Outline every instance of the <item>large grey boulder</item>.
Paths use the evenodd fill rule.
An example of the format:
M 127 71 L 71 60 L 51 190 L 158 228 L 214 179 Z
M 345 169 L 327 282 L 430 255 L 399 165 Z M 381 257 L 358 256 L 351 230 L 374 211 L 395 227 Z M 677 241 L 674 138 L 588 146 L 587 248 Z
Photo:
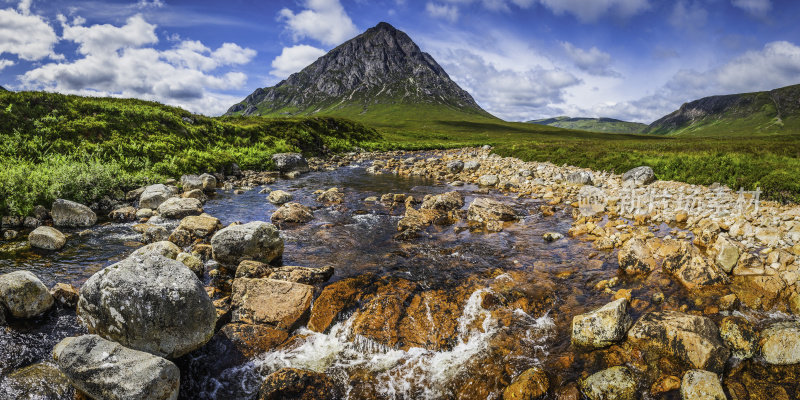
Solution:
M 28 237 L 28 241 L 31 247 L 33 247 L 48 250 L 59 250 L 65 245 L 66 241 L 65 235 L 56 229 L 51 227 L 44 226 L 40 226 L 30 233 Z
M 628 342 L 647 351 L 653 351 L 675 359 L 688 365 L 693 368 L 708 370 L 716 372 L 722 370 L 730 355 L 730 351 L 721 341 L 718 329 L 712 320 L 706 317 L 692 315 L 674 311 L 665 311 L 661 312 L 651 312 L 644 315 L 635 323 L 628 333 Z
M 480 176 L 478 181 L 479 185 L 484 186 L 494 186 L 498 184 L 499 182 L 499 178 L 497 175 L 491 174 Z
M 761 353 L 767 363 L 778 365 L 787 365 L 800 363 L 800 322 L 795 321 L 789 322 L 781 322 L 773 324 L 761 332 Z
M 309 208 L 299 203 L 293 202 L 284 204 L 274 211 L 271 217 L 271 221 L 278 226 L 285 223 L 294 223 L 298 224 L 303 223 L 307 223 L 313 219 L 313 213 Z
M 646 185 L 654 181 L 655 181 L 655 175 L 651 167 L 647 166 L 641 166 L 632 169 L 624 173 L 622 177 L 622 181 L 632 183 L 637 186 L 642 185 Z
M 146 187 L 139 197 L 139 207 L 142 208 L 156 209 L 164 202 L 171 197 L 176 194 L 176 191 L 171 187 L 161 184 L 155 184 Z
M 621 298 L 605 305 L 586 314 L 580 314 L 573 317 L 572 328 L 572 343 L 579 346 L 600 348 L 608 346 L 625 338 L 628 328 L 633 324 L 627 309 L 627 299 Z
M 72 201 L 61 199 L 57 199 L 52 206 L 51 212 L 54 226 L 59 227 L 89 227 L 94 225 L 97 221 L 97 216 L 89 207 Z
M 464 164 L 462 161 L 458 160 L 454 160 L 447 163 L 446 166 L 449 171 L 450 172 L 455 174 L 461 172 L 464 168 Z
M 202 284 L 193 272 L 182 263 L 151 252 L 136 256 L 131 256 L 92 275 L 81 288 L 77 311 L 90 331 L 134 349 L 169 358 L 176 358 L 200 347 L 212 337 L 216 321 L 216 311 Z
M 148 244 L 135 250 L 129 257 L 141 257 L 150 254 L 156 254 L 171 259 L 176 259 L 177 255 L 182 252 L 181 248 L 169 241 L 164 240 Z
M 9 373 L 5 378 L 0 379 L 0 399 L 29 400 L 43 400 L 72 399 L 73 388 L 66 376 L 56 367 L 49 363 L 36 363 Z
M 616 366 L 598 372 L 585 379 L 581 384 L 581 390 L 586 397 L 591 400 L 633 400 L 637 399 L 636 381 L 628 367 Z
M 162 217 L 174 219 L 178 219 L 193 215 L 202 215 L 203 209 L 201 201 L 195 198 L 182 198 L 174 197 L 166 200 L 158 207 L 158 212 Z
M 202 190 L 206 192 L 213 192 L 216 188 L 218 183 L 217 178 L 213 175 L 206 173 L 199 176 L 202 183 Z
M 467 221 L 470 223 L 485 226 L 488 231 L 500 231 L 503 229 L 502 224 L 503 221 L 511 221 L 516 220 L 517 216 L 513 208 L 505 204 L 498 201 L 486 198 L 477 198 L 471 203 L 467 211 Z
M 685 373 L 681 382 L 680 392 L 682 400 L 727 400 L 727 398 L 721 384 L 718 375 L 712 372 L 694 369 Z
M 268 263 L 282 256 L 284 247 L 284 243 L 277 228 L 273 224 L 260 221 L 256 221 L 245 224 L 226 227 L 216 233 L 210 240 L 214 259 L 218 262 L 228 265 L 237 265 L 244 260 L 254 260 Z
M 420 207 L 422 209 L 431 209 L 443 211 L 451 211 L 460 209 L 463 207 L 464 203 L 463 195 L 457 191 L 452 191 L 441 194 L 430 196 L 424 200 Z
M 29 318 L 37 316 L 49 310 L 53 306 L 54 302 L 53 297 L 46 286 L 32 273 L 28 271 L 15 271 L 7 274 L 0 275 L 0 302 L 9 312 L 13 317 L 20 318 Z
M 274 204 L 279 205 L 286 203 L 292 200 L 293 198 L 292 194 L 282 190 L 277 190 L 270 192 L 267 198 L 268 201 Z
M 272 160 L 278 170 L 282 173 L 286 173 L 298 171 L 299 172 L 307 172 L 309 169 L 306 159 L 299 153 L 279 153 L 272 156 Z
M 196 175 L 182 175 L 180 179 L 181 185 L 184 192 L 188 192 L 194 190 L 200 189 L 201 191 L 203 188 L 203 182 L 200 176 Z
M 74 386 L 94 399 L 121 400 L 177 400 L 180 383 L 180 371 L 175 364 L 165 359 L 145 352 L 133 350 L 95 335 L 84 335 L 77 337 L 69 337 L 64 339 L 53 348 L 53 357 L 59 368 Z
M 463 166 L 463 170 L 472 171 L 478 170 L 480 167 L 480 162 L 474 160 L 470 160 L 470 161 L 465 162 Z
M 585 171 L 578 171 L 567 175 L 566 180 L 568 183 L 578 185 L 593 185 L 593 176 L 591 172 Z

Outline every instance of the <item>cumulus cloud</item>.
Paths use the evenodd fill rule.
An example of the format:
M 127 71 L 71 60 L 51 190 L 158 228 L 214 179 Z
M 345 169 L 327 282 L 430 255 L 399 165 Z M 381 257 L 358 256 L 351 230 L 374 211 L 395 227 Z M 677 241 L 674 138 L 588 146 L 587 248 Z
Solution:
M 1 59 L 0 60 L 0 71 L 1 71 L 7 67 L 15 65 L 15 62 L 9 60 Z
M 732 4 L 737 7 L 755 16 L 765 16 L 771 9 L 772 5 L 770 0 L 732 0 Z
M 450 50 L 448 57 L 442 57 L 443 66 L 458 84 L 473 95 L 482 107 L 491 113 L 502 118 L 512 120 L 520 120 L 564 101 L 564 90 L 581 82 L 578 78 L 567 71 L 536 66 L 523 70 L 502 69 L 497 67 L 484 57 L 465 49 Z
M 304 5 L 306 9 L 298 13 L 286 8 L 280 10 L 278 19 L 286 24 L 295 41 L 305 38 L 311 38 L 327 45 L 337 45 L 357 34 L 358 30 L 338 0 L 305 0 Z
M 281 54 L 274 59 L 271 64 L 272 68 L 270 74 L 279 78 L 285 78 L 292 74 L 301 70 L 326 53 L 324 50 L 308 45 L 295 45 L 297 46 L 283 48 Z
M 683 0 L 675 3 L 672 13 L 669 18 L 669 23 L 674 26 L 681 29 L 696 29 L 705 25 L 709 13 L 698 3 L 696 2 L 689 4 Z
M 193 111 L 209 114 L 222 113 L 236 98 L 212 91 L 223 91 L 243 87 L 248 77 L 240 72 L 210 73 L 223 66 L 248 63 L 257 53 L 253 50 L 244 48 L 232 43 L 225 43 L 214 51 L 198 41 L 185 40 L 175 44 L 171 49 L 161 51 L 149 46 L 159 42 L 155 32 L 156 27 L 137 15 L 128 19 L 125 25 L 118 27 L 110 25 L 95 25 L 87 27 L 64 24 L 64 38 L 77 44 L 79 57 L 72 61 L 49 63 L 26 72 L 20 79 L 25 88 L 86 95 L 132 97 L 153 100 L 184 107 Z
M 611 58 L 610 54 L 601 51 L 594 46 L 587 51 L 576 47 L 568 42 L 561 42 L 562 46 L 569 57 L 578 68 L 592 75 L 601 76 L 607 76 L 618 77 L 622 76 L 611 68 Z
M 51 26 L 40 17 L 29 13 L 31 3 L 22 1 L 18 6 L 18 10 L 10 9 L 0 10 L 0 57 L 4 54 L 12 54 L 26 61 L 34 61 L 49 57 L 54 59 L 59 57 L 54 51 L 54 46 L 57 42 L 58 38 Z
M 426 12 L 432 17 L 445 19 L 451 22 L 456 22 L 459 17 L 459 11 L 457 7 L 453 5 L 437 4 L 429 2 L 426 5 Z
M 650 7 L 649 0 L 537 0 L 543 5 L 558 15 L 568 13 L 573 15 L 583 22 L 594 22 L 602 16 L 609 14 L 626 18 L 637 14 L 649 8 Z

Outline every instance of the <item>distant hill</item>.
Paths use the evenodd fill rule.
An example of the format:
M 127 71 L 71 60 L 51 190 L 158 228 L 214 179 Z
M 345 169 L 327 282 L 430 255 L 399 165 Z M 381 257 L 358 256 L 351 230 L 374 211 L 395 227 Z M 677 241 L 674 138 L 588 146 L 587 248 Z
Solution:
M 421 51 L 408 35 L 384 21 L 372 28 L 335 48 L 299 72 L 272 87 L 257 89 L 241 102 L 230 107 L 226 115 L 263 116 L 330 115 L 389 125 L 393 124 L 402 125 L 404 121 L 426 121 L 449 120 L 458 121 L 481 120 L 497 120 L 478 105 L 470 94 L 457 85 L 430 55 Z
M 786 133 L 800 132 L 800 85 L 794 85 L 768 91 L 707 97 L 684 104 L 677 110 L 652 123 L 645 131 L 646 133 L 688 135 L 740 135 Z
M 8 90 L 1 86 L 0 87 L 0 92 L 3 92 L 8 91 Z
M 625 121 L 609 118 L 575 118 L 563 116 L 552 118 L 527 121 L 529 123 L 544 125 L 568 129 L 613 133 L 642 133 L 648 126 L 645 124 Z

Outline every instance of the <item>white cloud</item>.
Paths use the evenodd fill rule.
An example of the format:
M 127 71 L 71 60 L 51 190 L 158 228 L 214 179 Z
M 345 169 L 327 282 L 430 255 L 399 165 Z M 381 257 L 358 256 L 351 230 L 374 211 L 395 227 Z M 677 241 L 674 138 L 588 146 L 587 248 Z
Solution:
M 160 8 L 164 6 L 165 5 L 163 1 L 161 0 L 154 0 L 150 1 L 146 0 L 139 0 L 136 5 L 136 7 L 140 9 L 153 8 Z
M 591 47 L 588 51 L 576 47 L 568 42 L 561 42 L 562 46 L 571 60 L 573 61 L 578 68 L 592 75 L 601 76 L 608 76 L 619 77 L 622 76 L 611 68 L 611 58 L 610 54 L 601 51 L 596 47 Z
M 0 56 L 6 53 L 15 55 L 21 59 L 29 61 L 40 60 L 47 57 L 58 58 L 53 49 L 58 39 L 52 27 L 39 16 L 29 14 L 30 2 L 22 2 L 19 6 L 19 12 L 13 9 L 0 10 Z
M 0 60 L 0 71 L 1 71 L 7 67 L 15 65 L 15 62 L 9 60 L 1 59 Z
M 765 16 L 771 9 L 772 5 L 770 0 L 732 0 L 732 3 L 734 6 L 744 10 L 749 13 L 755 16 Z
M 324 50 L 308 45 L 295 45 L 297 46 L 283 48 L 282 53 L 271 62 L 272 69 L 269 73 L 279 78 L 285 78 L 292 74 L 301 70 L 326 53 Z
M 303 5 L 307 8 L 297 14 L 286 7 L 279 12 L 279 21 L 285 22 L 295 41 L 305 38 L 311 38 L 327 45 L 337 45 L 354 36 L 358 33 L 357 29 L 339 1 L 340 0 L 305 0 Z
M 30 9 L 32 4 L 32 0 L 21 0 L 18 5 L 17 9 L 18 9 L 20 13 L 26 15 L 30 14 Z
M 672 13 L 668 20 L 670 24 L 678 28 L 686 30 L 691 30 L 701 28 L 706 24 L 708 13 L 698 2 L 694 2 L 689 5 L 686 0 L 682 0 L 675 3 Z
M 247 76 L 240 72 L 210 73 L 223 66 L 248 63 L 257 54 L 254 50 L 243 48 L 233 43 L 225 43 L 214 51 L 198 41 L 181 41 L 170 49 L 162 51 L 147 46 L 159 42 L 155 32 L 156 26 L 148 23 L 140 16 L 133 16 L 121 28 L 110 25 L 96 25 L 88 27 L 64 25 L 64 39 L 78 44 L 78 58 L 73 61 L 47 64 L 26 72 L 20 79 L 25 88 L 86 95 L 103 96 L 132 97 L 158 101 L 187 108 L 192 111 L 213 114 L 222 113 L 237 98 L 215 92 L 239 88 L 247 82 Z
M 649 0 L 537 0 L 543 5 L 552 10 L 555 14 L 560 15 L 566 13 L 574 15 L 582 22 L 591 22 L 595 21 L 600 17 L 609 14 L 626 18 L 637 14 L 649 8 L 650 7 Z
M 436 4 L 429 2 L 426 5 L 426 10 L 428 14 L 432 17 L 445 19 L 451 22 L 456 22 L 459 17 L 459 11 L 457 7 L 453 5 Z

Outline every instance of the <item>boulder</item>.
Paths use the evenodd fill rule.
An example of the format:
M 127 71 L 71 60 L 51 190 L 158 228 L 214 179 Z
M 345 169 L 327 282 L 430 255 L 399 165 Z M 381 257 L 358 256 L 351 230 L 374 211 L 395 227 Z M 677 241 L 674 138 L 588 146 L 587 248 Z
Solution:
M 200 189 L 195 189 L 190 191 L 182 193 L 181 196 L 183 198 L 193 198 L 198 200 L 202 203 L 200 204 L 204 204 L 208 201 L 208 196 Z
M 79 297 L 79 293 L 77 289 L 73 286 L 69 284 L 63 283 L 56 283 L 50 290 L 50 292 L 56 302 L 64 307 L 73 309 L 76 307 Z
M 249 260 L 243 260 L 237 267 L 235 273 L 235 278 L 265 278 L 269 276 L 272 272 L 272 268 L 267 264 L 261 262 Z
M 800 363 L 800 321 L 793 321 L 789 322 L 781 322 L 772 324 L 766 329 L 761 332 L 760 347 L 763 358 L 768 363 L 776 365 L 787 365 Z
M 260 221 L 256 221 L 245 224 L 230 226 L 218 231 L 211 239 L 214 260 L 227 265 L 237 265 L 242 261 L 247 259 L 269 263 L 283 255 L 284 243 L 277 228 L 273 224 Z
M 628 340 L 632 344 L 648 351 L 654 351 L 663 355 L 671 357 L 686 364 L 692 368 L 714 371 L 721 371 L 729 357 L 730 353 L 727 347 L 721 342 L 718 329 L 712 320 L 706 317 L 691 315 L 675 311 L 665 311 L 661 312 L 651 312 L 644 315 L 635 323 L 628 333 Z
M 222 227 L 221 223 L 218 219 L 207 214 L 203 214 L 198 216 L 188 216 L 182 219 L 179 225 L 169 236 L 170 241 L 182 247 L 186 247 L 192 244 L 197 240 L 207 239 Z
M 713 264 L 694 246 L 687 242 L 682 242 L 676 252 L 666 257 L 663 264 L 664 269 L 673 274 L 688 290 L 692 290 L 708 286 L 726 284 L 730 282 L 726 273 Z
M 177 255 L 176 260 L 180 262 L 190 269 L 190 270 L 201 279 L 205 271 L 205 267 L 202 261 L 197 257 L 189 253 L 183 252 Z
M 464 203 L 463 195 L 457 191 L 452 191 L 445 193 L 431 196 L 424 200 L 420 207 L 422 209 L 431 209 L 443 211 L 452 211 L 461 209 L 463 207 Z
M 638 186 L 642 185 L 646 185 L 654 181 L 655 181 L 655 175 L 651 167 L 647 166 L 639 166 L 641 167 L 636 167 L 624 173 L 622 177 L 623 182 L 630 182 Z
M 718 236 L 713 248 L 716 251 L 715 264 L 720 268 L 727 273 L 730 273 L 737 264 L 740 253 L 738 247 L 728 239 L 722 236 Z
M 54 226 L 59 227 L 92 227 L 97 221 L 97 216 L 89 207 L 72 201 L 61 199 L 57 199 L 52 206 L 51 213 Z
M 177 366 L 168 360 L 145 352 L 133 350 L 95 335 L 85 335 L 63 339 L 53 350 L 53 356 L 59 368 L 75 387 L 95 399 L 123 400 L 172 400 L 177 399 L 179 387 L 180 372 Z
M 172 242 L 166 241 L 160 241 L 143 246 L 131 253 L 130 257 L 141 257 L 150 254 L 156 254 L 170 259 L 174 259 L 182 252 L 180 248 Z
M 130 206 L 123 206 L 125 207 L 118 208 L 109 213 L 109 218 L 115 221 L 121 222 L 134 221 L 137 217 L 137 211 L 134 207 Z
M 154 253 L 146 253 L 139 256 L 131 256 L 92 275 L 81 288 L 77 311 L 90 331 L 134 349 L 169 358 L 177 358 L 202 346 L 213 336 L 216 320 L 216 312 L 212 302 L 195 273 L 181 263 Z
M 474 171 L 480 168 L 481 165 L 480 162 L 473 160 L 469 161 L 466 161 L 464 164 L 463 169 L 469 171 Z
M 494 186 L 498 184 L 499 180 L 498 176 L 493 174 L 488 174 L 490 175 L 484 175 L 480 177 L 478 181 L 479 185 L 484 186 Z
M 618 261 L 620 268 L 627 274 L 646 274 L 652 272 L 656 267 L 656 262 L 650 250 L 643 240 L 638 238 L 634 238 L 625 242 L 618 252 Z
M 203 211 L 202 204 L 198 199 L 192 198 L 182 198 L 174 197 L 166 200 L 158 207 L 158 211 L 161 216 L 165 218 L 178 219 L 193 215 L 200 215 Z
M 272 155 L 272 160 L 275 165 L 276 169 L 282 173 L 286 173 L 298 171 L 299 172 L 309 172 L 308 164 L 305 158 L 300 153 L 280 153 Z
M 0 275 L 0 304 L 4 305 L 10 314 L 16 318 L 31 318 L 40 315 L 50 309 L 54 303 L 54 299 L 45 285 L 32 273 L 28 271 L 16 271 Z
M 203 183 L 201 178 L 197 175 L 182 175 L 180 179 L 181 185 L 185 193 L 194 190 L 203 190 Z
M 625 338 L 628 328 L 630 328 L 632 321 L 627 309 L 628 301 L 624 298 L 620 298 L 588 313 L 574 316 L 572 324 L 572 343 L 578 346 L 599 348 L 608 346 Z
M 286 203 L 292 200 L 293 198 L 292 194 L 282 190 L 275 190 L 268 195 L 267 200 L 271 203 L 278 205 Z
M 731 355 L 742 360 L 752 358 L 756 351 L 757 339 L 758 335 L 754 330 L 751 323 L 746 318 L 735 316 L 727 316 L 720 321 L 719 333 L 724 343 L 731 351 Z
M 206 173 L 199 176 L 201 183 L 201 189 L 206 192 L 211 192 L 215 191 L 218 183 L 217 178 L 213 175 Z
M 284 204 L 274 211 L 271 217 L 271 221 L 278 226 L 285 223 L 292 223 L 296 224 L 307 223 L 313 219 L 313 214 L 311 209 L 299 203 L 294 202 L 290 202 Z
M 579 185 L 593 185 L 593 176 L 591 172 L 585 171 L 577 171 L 579 172 L 570 173 L 566 178 L 566 182 L 570 184 Z
M 343 202 L 344 198 L 343 194 L 336 188 L 331 188 L 324 191 L 317 197 L 317 201 L 324 203 L 331 204 L 338 204 Z
M 285 330 L 278 329 L 264 325 L 254 324 L 229 323 L 223 326 L 223 328 L 217 333 L 212 341 L 218 344 L 223 341 L 241 357 L 237 357 L 242 362 L 246 362 L 246 360 L 269 351 L 272 351 L 288 339 L 288 334 Z M 232 355 L 229 351 L 224 357 L 230 357 Z
M 723 389 L 718 376 L 713 372 L 696 369 L 685 373 L 681 382 L 680 391 L 682 400 L 727 400 L 727 397 Z
M 44 226 L 40 226 L 30 233 L 28 237 L 28 241 L 31 247 L 33 247 L 48 250 L 59 250 L 65 245 L 66 241 L 65 235 L 56 229 L 51 227 Z
M 563 238 L 563 234 L 556 232 L 547 232 L 543 234 L 543 239 L 548 242 L 553 242 L 559 240 Z
M 261 386 L 257 398 L 259 400 L 276 400 L 283 399 L 306 400 L 334 400 L 342 397 L 337 388 L 334 381 L 326 375 L 321 373 L 305 370 L 290 368 L 283 368 L 267 376 Z
M 514 221 L 517 217 L 516 212 L 509 206 L 501 202 L 485 198 L 477 198 L 470 205 L 467 212 L 467 221 L 485 226 L 489 231 L 498 231 L 502 230 L 502 221 Z
M 362 275 L 357 277 L 344 279 L 333 283 L 325 287 L 315 301 L 313 306 L 308 324 L 308 328 L 313 331 L 320 332 L 326 332 L 341 314 L 350 308 L 355 307 L 362 293 L 362 288 L 368 284 L 368 276 Z
M 549 380 L 544 372 L 538 366 L 525 371 L 512 381 L 512 382 L 503 392 L 503 400 L 534 400 L 543 398 L 546 395 L 549 388 Z
M 146 187 L 139 197 L 139 208 L 157 209 L 162 203 L 177 193 L 174 189 L 163 184 L 155 184 Z
M 38 363 L 14 371 L 8 374 L 4 379 L 0 379 L 0 398 L 4 399 L 25 400 L 55 400 L 59 399 L 72 398 L 74 390 L 66 376 L 54 366 L 48 363 Z
M 327 282 L 333 275 L 335 271 L 333 267 L 329 266 L 320 267 L 320 268 L 296 266 L 283 266 L 278 268 L 272 269 L 268 277 L 273 279 L 312 285 Z
M 590 400 L 635 400 L 637 397 L 636 380 L 630 370 L 626 367 L 620 366 L 616 366 L 598 372 L 590 376 L 581 382 L 581 389 L 584 395 Z
M 309 285 L 269 279 L 236 278 L 233 283 L 231 300 L 232 314 L 232 322 L 255 324 L 268 324 L 284 330 L 291 330 L 298 326 L 308 314 L 313 296 L 313 287 Z
M 157 225 L 147 223 L 145 224 L 139 224 L 136 226 L 140 226 L 142 235 L 142 243 L 152 243 L 169 240 L 170 233 L 165 226 Z
M 457 173 L 461 172 L 464 168 L 464 164 L 462 161 L 458 160 L 454 160 L 447 163 L 446 167 L 450 173 Z

